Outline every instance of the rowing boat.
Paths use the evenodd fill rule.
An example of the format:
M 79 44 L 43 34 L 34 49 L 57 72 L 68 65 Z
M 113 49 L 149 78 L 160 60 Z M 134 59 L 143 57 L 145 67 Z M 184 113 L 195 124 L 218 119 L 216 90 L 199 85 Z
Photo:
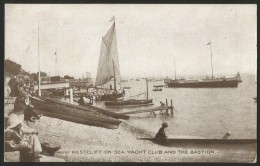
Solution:
M 147 100 L 142 100 L 128 99 L 130 100 L 114 101 L 105 102 L 105 106 L 112 107 L 128 106 L 140 106 L 153 105 L 152 100 L 153 99 Z
M 189 146 L 194 145 L 228 145 L 243 144 L 252 145 L 256 145 L 257 141 L 256 139 L 182 139 L 180 138 L 176 139 L 172 138 L 174 139 L 167 139 L 166 144 L 164 144 L 168 146 L 185 145 Z M 157 139 L 151 138 L 137 138 L 140 140 L 147 140 L 160 144 L 155 140 Z
M 71 107 L 53 102 L 46 101 L 35 97 L 31 97 L 30 100 L 32 104 L 35 108 L 40 110 L 43 115 L 60 119 L 78 123 L 88 125 L 94 126 L 107 128 L 110 129 L 114 129 L 118 128 L 118 126 L 122 121 L 118 119 L 116 119 L 109 117 L 103 115 L 91 110 L 87 111 L 79 109 L 75 107 Z
M 120 119 L 129 119 L 129 116 L 125 115 L 123 115 L 110 111 L 94 106 L 90 105 L 86 105 L 82 106 L 76 105 L 58 100 L 47 97 L 37 97 L 39 98 L 46 101 L 53 103 L 56 103 L 61 105 L 70 107 L 79 109 L 81 110 L 93 112 L 97 112 L 104 115 L 109 116 L 113 118 Z
M 178 139 L 167 139 L 166 143 L 162 144 L 157 141 L 153 138 L 139 138 L 139 140 L 143 140 L 150 141 L 159 145 L 167 147 L 174 147 L 175 152 L 181 154 L 190 154 L 195 157 L 196 155 L 199 159 L 200 154 L 203 157 L 204 161 L 217 162 L 254 162 L 256 158 L 257 152 L 257 140 L 255 139 Z M 167 149 L 163 153 L 167 153 Z M 181 148 L 181 150 L 178 149 Z

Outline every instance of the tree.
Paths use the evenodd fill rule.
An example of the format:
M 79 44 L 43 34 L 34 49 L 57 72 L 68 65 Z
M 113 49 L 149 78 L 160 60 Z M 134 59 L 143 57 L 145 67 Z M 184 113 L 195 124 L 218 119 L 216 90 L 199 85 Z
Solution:
M 24 70 L 22 69 L 20 73 L 21 75 L 30 76 L 30 74 Z
M 30 75 L 30 78 L 34 81 L 38 81 L 38 74 L 39 72 L 35 73 L 31 73 Z M 42 77 L 48 76 L 47 75 L 47 73 L 43 72 L 40 72 L 41 76 Z
M 41 71 L 40 74 L 41 77 L 43 77 L 47 76 L 47 73 Z M 38 74 L 40 72 L 37 72 L 37 76 Z
M 10 73 L 12 75 L 19 75 L 22 70 L 21 65 L 14 62 L 8 59 L 7 58 L 4 62 L 4 68 L 5 72 Z
M 30 79 L 32 79 L 34 81 L 38 81 L 38 75 L 36 73 L 32 73 L 31 75 L 30 73 Z
M 73 79 L 75 78 L 68 75 L 66 75 L 65 74 L 64 79 Z

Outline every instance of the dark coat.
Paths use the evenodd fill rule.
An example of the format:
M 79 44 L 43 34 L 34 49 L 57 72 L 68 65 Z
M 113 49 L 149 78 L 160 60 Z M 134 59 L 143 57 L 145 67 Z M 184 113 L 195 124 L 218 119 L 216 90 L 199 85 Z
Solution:
M 164 129 L 164 127 L 161 127 L 157 133 L 155 137 L 156 140 L 161 141 L 165 141 L 167 137 L 166 136 Z

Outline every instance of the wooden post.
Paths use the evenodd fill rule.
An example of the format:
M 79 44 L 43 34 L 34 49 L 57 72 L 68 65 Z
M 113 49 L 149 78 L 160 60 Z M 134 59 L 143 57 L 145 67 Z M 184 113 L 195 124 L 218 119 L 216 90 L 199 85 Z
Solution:
M 166 107 L 168 107 L 168 102 L 166 98 Z M 167 108 L 166 111 L 166 115 L 169 115 L 168 110 Z
M 71 87 L 70 92 L 70 103 L 73 103 L 73 91 Z
M 149 100 L 148 91 L 148 79 L 146 77 L 146 82 L 147 94 L 146 93 L 147 100 Z
M 172 98 L 171 101 L 171 115 L 173 115 L 173 109 Z
M 40 61 L 39 46 L 39 20 L 38 22 L 38 96 L 41 96 L 41 88 L 40 87 L 41 81 L 40 66 Z
M 93 104 L 93 96 L 90 96 L 90 104 Z

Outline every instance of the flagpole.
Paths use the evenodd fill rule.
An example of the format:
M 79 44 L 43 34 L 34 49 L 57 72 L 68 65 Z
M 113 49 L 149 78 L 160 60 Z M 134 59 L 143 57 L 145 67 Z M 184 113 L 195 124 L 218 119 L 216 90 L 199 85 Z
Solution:
M 174 62 L 175 74 L 175 81 L 176 79 L 176 67 L 175 63 L 175 59 L 174 57 Z
M 55 55 L 56 55 L 55 66 L 56 69 L 54 70 L 56 70 L 55 75 L 58 76 L 58 69 L 57 56 L 57 52 L 56 50 Z
M 212 80 L 213 78 L 213 67 L 212 56 L 212 52 L 211 43 L 210 41 L 210 45 L 211 57 L 211 61 L 212 73 Z
M 113 64 L 114 76 L 114 91 L 116 94 L 116 78 L 115 71 L 114 62 L 113 60 Z
M 38 96 L 41 96 L 40 84 L 41 80 L 40 71 L 40 61 L 39 46 L 39 20 L 38 23 Z
M 147 98 L 147 102 L 149 100 L 148 91 L 148 78 L 146 78 L 146 86 L 147 90 L 146 88 L 147 92 L 146 96 Z

